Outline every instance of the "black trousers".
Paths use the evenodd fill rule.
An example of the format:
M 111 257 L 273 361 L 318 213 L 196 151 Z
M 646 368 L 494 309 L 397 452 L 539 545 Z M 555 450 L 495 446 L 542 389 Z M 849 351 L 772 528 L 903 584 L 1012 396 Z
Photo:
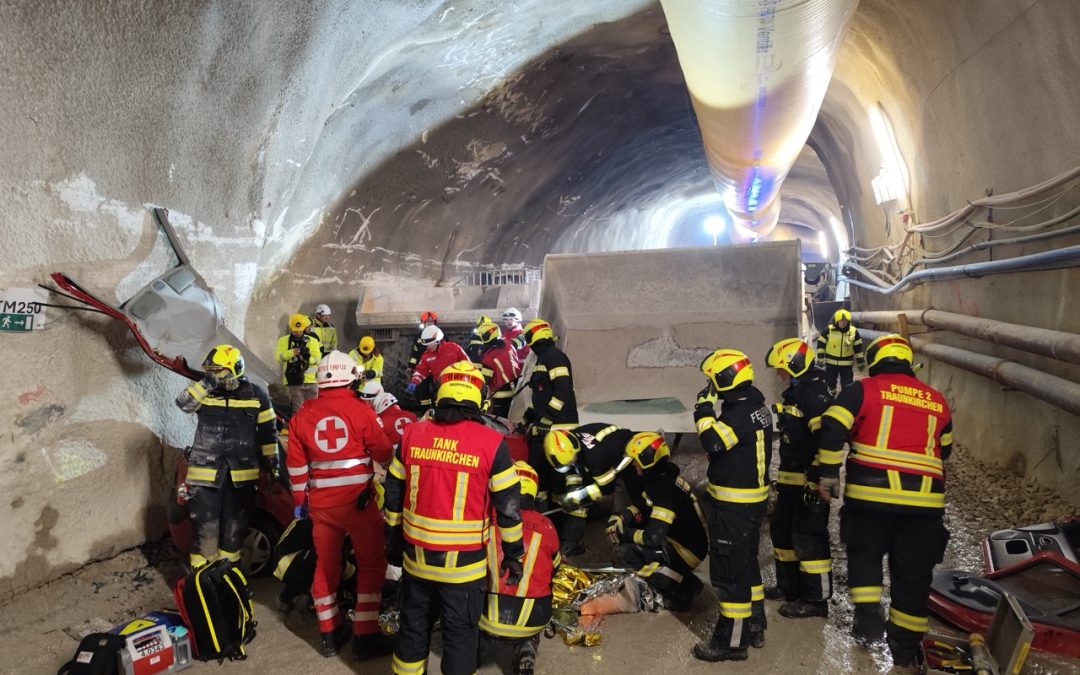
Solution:
M 740 504 L 722 502 L 706 497 L 702 502 L 706 507 L 709 535 L 710 577 L 720 605 L 720 613 L 713 635 L 714 645 L 732 649 L 743 649 L 749 645 L 751 634 L 766 630 L 762 585 L 758 554 L 760 539 L 760 527 L 766 511 L 766 503 Z
M 851 383 L 853 379 L 853 365 L 842 366 L 830 364 L 825 364 L 826 383 L 831 390 L 836 390 L 836 381 L 839 379 L 841 389 L 845 387 Z
M 222 487 L 194 486 L 189 502 L 190 511 L 195 522 L 196 535 L 191 552 L 212 560 L 220 552 L 238 555 L 248 532 L 248 525 L 254 506 L 256 492 L 254 482 L 236 486 L 227 477 Z
M 913 515 L 861 508 L 849 502 L 841 509 L 841 540 L 846 546 L 848 558 L 848 584 L 856 610 L 853 630 L 859 637 L 880 638 L 880 627 L 872 625 L 881 618 L 880 598 L 883 585 L 882 559 L 888 555 L 890 575 L 890 615 L 886 630 L 890 650 L 896 663 L 902 665 L 913 665 L 919 644 L 928 628 L 927 604 L 934 566 L 942 561 L 949 537 L 940 512 L 923 515 Z
M 668 597 L 674 596 L 681 588 L 693 585 L 689 578 L 693 576 L 694 568 L 680 556 L 668 542 L 662 550 L 650 549 L 638 544 L 624 543 L 617 546 L 616 553 L 619 563 L 629 570 L 640 572 L 645 567 L 647 572 L 642 575 L 651 588 Z M 654 563 L 656 568 L 648 570 Z
M 832 592 L 831 554 L 828 531 L 829 505 L 824 503 L 808 504 L 803 499 L 804 489 L 794 486 L 779 486 L 776 504 L 770 522 L 770 535 L 773 543 L 778 587 L 789 598 L 799 598 L 809 601 L 820 601 L 830 599 Z
M 425 672 L 433 625 L 436 619 L 441 617 L 443 644 L 441 670 L 444 675 L 467 675 L 477 672 L 479 622 L 486 596 L 484 579 L 463 583 L 440 583 L 418 578 L 406 572 L 402 579 L 402 601 L 398 639 L 392 665 L 394 674 L 417 675 Z

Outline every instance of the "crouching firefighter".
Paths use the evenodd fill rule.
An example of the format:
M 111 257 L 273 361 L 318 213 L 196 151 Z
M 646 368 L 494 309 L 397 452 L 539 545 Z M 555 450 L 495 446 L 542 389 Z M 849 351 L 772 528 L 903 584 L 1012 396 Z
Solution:
M 828 601 L 832 592 L 832 569 L 828 529 L 829 507 L 817 494 L 818 467 L 815 458 L 822 414 L 831 406 L 833 398 L 824 373 L 813 366 L 814 354 L 806 343 L 796 337 L 777 342 L 767 354 L 767 363 L 786 386 L 782 394 L 782 401 L 775 406 L 778 419 L 780 464 L 776 483 L 777 499 L 770 521 L 770 533 L 774 549 L 777 586 L 764 591 L 766 598 L 788 600 L 778 609 L 781 615 L 790 618 L 823 617 L 828 615 Z
M 481 416 L 483 376 L 469 361 L 461 361 L 446 368 L 440 376 L 432 417 L 407 426 L 399 449 L 389 467 L 385 489 L 385 514 L 392 533 L 388 556 L 392 564 L 403 564 L 401 626 L 392 665 L 394 674 L 417 675 L 425 672 L 432 627 L 437 617 L 441 617 L 443 643 L 442 672 L 448 675 L 466 675 L 477 670 L 478 626 L 486 595 L 487 558 L 486 541 L 493 508 L 503 554 L 499 572 L 509 586 L 516 586 L 522 575 L 523 548 L 517 473 L 502 434 L 485 426 Z
M 393 647 L 379 629 L 378 620 L 386 564 L 383 520 L 374 497 L 372 461 L 389 462 L 392 456 L 392 447 L 372 409 L 357 398 L 352 388 L 357 376 L 357 366 L 351 358 L 339 351 L 332 351 L 319 362 L 316 373 L 319 395 L 306 403 L 290 420 L 290 440 L 286 461 L 297 517 L 302 517 L 305 506 L 311 519 L 316 565 L 311 591 L 322 640 L 322 655 L 333 657 L 352 632 L 354 654 L 362 659 L 389 653 Z M 356 562 L 356 602 L 351 631 L 340 615 L 337 594 L 341 573 L 342 546 L 346 533 L 352 539 Z
M 197 414 L 197 426 L 193 442 L 187 453 L 188 465 L 186 481 L 191 493 L 189 503 L 196 530 L 196 538 L 189 558 L 194 569 L 220 557 L 238 563 L 255 500 L 260 464 L 273 474 L 277 467 L 276 418 L 268 394 L 244 376 L 244 362 L 241 352 L 231 345 L 223 344 L 212 348 L 203 363 L 205 377 L 199 382 L 189 385 L 175 400 L 183 412 Z
M 709 551 L 705 516 L 689 484 L 680 477 L 678 467 L 670 461 L 670 449 L 661 434 L 650 432 L 637 433 L 626 449 L 631 458 L 636 476 L 625 481 L 631 506 L 609 518 L 607 532 L 609 540 L 617 546 L 617 555 L 622 565 L 634 570 L 664 598 L 664 604 L 670 611 L 686 611 L 704 585 L 693 573 Z
M 710 638 L 694 646 L 693 657 L 707 661 L 746 660 L 748 646 L 763 647 L 766 624 L 763 589 L 757 554 L 761 523 L 765 515 L 769 488 L 767 474 L 772 452 L 772 416 L 762 393 L 753 386 L 753 369 L 746 355 L 736 350 L 719 349 L 702 361 L 701 369 L 708 379 L 708 386 L 698 394 L 694 417 L 700 440 L 709 457 L 707 495 L 704 500 L 709 532 L 710 577 L 719 601 L 719 617 Z M 715 402 L 722 404 L 718 415 L 715 410 Z
M 558 536 L 551 521 L 536 510 L 537 474 L 526 462 L 516 461 L 515 466 L 520 485 L 520 508 L 525 556 L 521 579 L 515 584 L 508 583 L 506 574 L 501 572 L 503 555 L 499 531 L 490 539 L 487 560 L 489 568 L 489 591 L 479 626 L 487 635 L 514 642 L 514 660 L 512 672 L 518 675 L 533 675 L 540 635 L 552 617 L 552 578 L 561 561 Z
M 830 501 L 836 489 L 845 440 L 850 444 L 839 535 L 847 550 L 849 588 L 854 608 L 853 634 L 862 643 L 879 641 L 884 632 L 896 666 L 907 669 L 917 666 L 920 643 L 928 628 L 927 604 L 934 565 L 942 561 L 949 535 L 942 520 L 945 505 L 943 461 L 949 457 L 952 444 L 952 424 L 949 406 L 941 393 L 916 379 L 912 370 L 913 354 L 909 342 L 899 335 L 887 334 L 869 343 L 866 352 L 870 376 L 845 388 L 823 416 L 818 458 L 822 469 L 817 491 L 823 500 Z M 881 603 L 883 587 L 882 558 L 888 554 L 891 600 L 887 628 Z

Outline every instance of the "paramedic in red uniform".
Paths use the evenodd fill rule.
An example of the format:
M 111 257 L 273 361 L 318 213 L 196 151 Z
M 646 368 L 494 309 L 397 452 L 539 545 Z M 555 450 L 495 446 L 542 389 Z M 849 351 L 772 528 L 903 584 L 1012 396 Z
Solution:
M 383 432 L 374 411 L 357 398 L 352 386 L 357 377 L 357 366 L 350 356 L 333 350 L 319 362 L 316 373 L 319 396 L 305 402 L 289 422 L 290 439 L 286 461 L 297 517 L 302 517 L 305 505 L 313 527 L 313 538 L 317 559 L 311 592 L 321 635 L 323 656 L 333 656 L 348 637 L 348 629 L 339 613 L 337 595 L 340 578 L 342 544 L 346 534 L 350 535 L 355 551 L 357 574 L 356 602 L 353 626 L 353 649 L 357 657 L 362 659 L 390 653 L 393 644 L 381 633 L 377 622 L 386 567 L 384 526 L 374 495 L 372 461 L 389 462 L 392 456 L 392 444 Z
M 461 361 L 442 370 L 432 418 L 409 425 L 389 469 L 385 489 L 385 517 L 391 528 L 388 558 L 392 564 L 404 564 L 399 637 L 392 664 L 393 672 L 400 675 L 420 675 L 425 672 L 432 627 L 437 617 L 441 617 L 443 639 L 442 672 L 447 675 L 465 675 L 477 672 L 478 626 L 485 599 L 488 568 L 486 544 L 491 529 L 492 510 L 504 553 L 497 575 L 506 574 L 506 584 L 517 585 L 522 575 L 523 550 L 518 477 L 502 434 L 485 426 L 481 416 L 483 377 L 471 362 Z

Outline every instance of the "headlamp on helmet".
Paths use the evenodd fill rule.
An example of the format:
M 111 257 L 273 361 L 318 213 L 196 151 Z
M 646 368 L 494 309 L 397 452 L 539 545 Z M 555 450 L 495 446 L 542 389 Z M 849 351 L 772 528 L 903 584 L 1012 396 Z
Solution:
M 295 313 L 290 315 L 288 323 L 290 330 L 295 331 L 304 331 L 311 325 L 311 321 L 309 317 L 303 314 Z
M 718 349 L 703 360 L 700 366 L 701 370 L 712 383 L 717 392 L 725 392 L 753 382 L 753 369 L 749 358 L 742 352 L 731 349 Z
M 221 344 L 212 348 L 207 355 L 202 365 L 204 371 L 222 380 L 240 378 L 244 372 L 244 362 L 241 352 L 230 344 Z
M 815 357 L 814 353 L 804 341 L 798 338 L 789 338 L 775 343 L 766 355 L 766 364 L 771 367 L 786 371 L 793 377 L 797 378 L 804 374 L 810 369 Z
M 561 429 L 553 429 L 546 434 L 544 440 L 544 450 L 547 460 L 558 473 L 566 473 L 570 471 L 581 447 L 580 442 L 576 435 L 569 431 Z

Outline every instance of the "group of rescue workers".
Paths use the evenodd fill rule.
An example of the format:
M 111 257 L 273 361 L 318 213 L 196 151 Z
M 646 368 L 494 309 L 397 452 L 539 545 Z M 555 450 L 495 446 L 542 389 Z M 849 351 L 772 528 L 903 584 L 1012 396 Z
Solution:
M 442 672 L 452 675 L 477 671 L 479 631 L 514 644 L 514 672 L 532 673 L 540 634 L 552 617 L 552 578 L 564 555 L 582 554 L 587 507 L 622 488 L 605 531 L 620 564 L 647 581 L 671 611 L 685 611 L 704 586 L 694 572 L 707 555 L 720 614 L 710 635 L 692 648 L 693 657 L 707 661 L 743 660 L 766 641 L 765 598 L 784 600 L 779 615 L 792 618 L 827 616 L 833 583 L 828 521 L 848 443 L 840 538 L 846 549 L 855 638 L 866 645 L 886 639 L 897 667 L 914 667 L 928 622 L 926 605 L 933 568 L 945 550 L 943 461 L 951 451 L 952 425 L 944 396 L 914 377 L 911 345 L 900 335 L 884 335 L 864 346 L 847 310 L 838 310 L 814 349 L 797 336 L 776 342 L 764 359 L 785 385 L 781 399 L 770 406 L 754 382 L 754 369 L 744 352 L 717 348 L 699 365 L 706 381 L 692 412 L 700 441 L 708 456 L 707 485 L 700 498 L 681 476 L 663 434 L 601 423 L 579 425 L 571 364 L 546 320 L 523 321 L 514 307 L 503 313 L 501 325 L 481 316 L 465 349 L 445 337 L 434 312 L 424 312 L 408 367 L 412 373 L 404 390 L 422 414 L 420 421 L 382 387 L 383 358 L 369 335 L 348 354 L 340 352 L 327 305 L 317 306 L 314 321 L 294 313 L 276 348 L 291 411 L 285 464 L 298 518 L 310 518 L 317 564 L 311 592 L 325 656 L 333 656 L 352 633 L 354 654 L 362 659 L 393 652 L 393 673 L 423 674 L 436 618 L 443 632 Z M 219 345 L 205 358 L 205 379 L 186 388 L 176 403 L 199 418 L 187 478 L 198 536 L 190 561 L 194 568 L 218 556 L 238 562 L 260 467 L 276 473 L 275 413 L 267 393 L 244 377 L 243 357 L 230 345 Z M 502 431 L 486 415 L 508 418 L 512 398 L 527 386 L 532 398 L 519 427 L 528 440 L 528 461 L 514 461 Z M 402 566 L 399 631 L 394 641 L 380 633 L 378 620 L 387 565 Z M 349 626 L 337 609 L 344 537 L 351 538 L 356 568 L 356 601 Z M 760 531 L 773 483 L 777 498 L 770 522 L 778 584 L 764 589 L 758 557 Z M 888 555 L 891 583 L 888 621 L 882 606 L 882 559 Z M 779 468 L 774 482 L 770 476 L 774 434 L 779 433 Z M 561 511 L 558 528 L 541 512 L 549 506 Z M 855 360 L 869 369 L 868 376 L 852 382 Z M 380 486 L 377 464 L 387 470 Z

